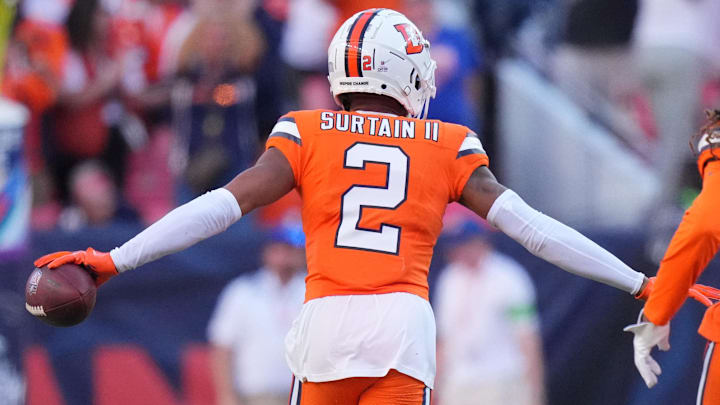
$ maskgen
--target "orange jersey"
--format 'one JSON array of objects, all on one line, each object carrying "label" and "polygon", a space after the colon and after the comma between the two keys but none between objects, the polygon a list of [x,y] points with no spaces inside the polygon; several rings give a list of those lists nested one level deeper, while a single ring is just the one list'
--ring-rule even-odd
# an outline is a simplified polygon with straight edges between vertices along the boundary
[{"label": "orange jersey", "polygon": [[[717,208],[720,203],[720,164],[715,159],[710,150],[706,150],[699,156],[698,167],[703,178],[703,186],[700,194],[689,208],[674,235],[661,263],[653,289],[644,310],[644,314],[651,322],[661,325],[668,323],[682,305],[687,296],[687,291],[695,282],[720,247],[720,221],[717,215]],[[700,334],[711,341],[720,342],[720,305],[715,305],[709,309],[700,329]]]},{"label": "orange jersey", "polygon": [[408,292],[428,299],[427,277],[434,246],[442,227],[442,218],[448,203],[458,200],[470,175],[477,167],[488,164],[488,159],[476,134],[465,127],[434,120],[423,120],[369,113],[354,113],[316,110],[291,112],[280,119],[268,138],[267,148],[275,147],[283,153],[292,167],[296,187],[303,198],[302,217],[305,234],[308,271],[306,300],[332,295],[373,294]]}]

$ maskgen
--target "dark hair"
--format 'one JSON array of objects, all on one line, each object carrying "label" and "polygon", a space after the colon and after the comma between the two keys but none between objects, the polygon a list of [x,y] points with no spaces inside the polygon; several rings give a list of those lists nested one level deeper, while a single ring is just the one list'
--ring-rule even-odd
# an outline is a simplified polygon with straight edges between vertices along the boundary
[{"label": "dark hair", "polygon": [[81,51],[86,51],[93,39],[94,30],[93,26],[96,18],[99,4],[97,0],[76,0],[69,13],[66,23],[66,27],[71,47]]}]

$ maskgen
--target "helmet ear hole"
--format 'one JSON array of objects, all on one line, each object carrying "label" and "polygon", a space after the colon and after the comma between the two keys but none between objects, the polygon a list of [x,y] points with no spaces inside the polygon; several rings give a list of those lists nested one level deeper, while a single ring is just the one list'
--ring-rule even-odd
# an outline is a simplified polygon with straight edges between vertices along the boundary
[{"label": "helmet ear hole", "polygon": [[418,74],[417,76],[416,74],[415,79],[415,86],[416,90],[420,90],[421,86],[421,82]]}]

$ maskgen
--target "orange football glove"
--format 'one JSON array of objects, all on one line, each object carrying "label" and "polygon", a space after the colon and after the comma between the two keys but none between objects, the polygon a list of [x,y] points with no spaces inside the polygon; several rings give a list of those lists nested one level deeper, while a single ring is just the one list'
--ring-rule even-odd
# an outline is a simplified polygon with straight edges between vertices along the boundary
[{"label": "orange football glove", "polygon": [[688,295],[693,298],[700,302],[706,306],[712,306],[714,302],[720,300],[720,290],[707,286],[700,284],[696,284],[688,290]]},{"label": "orange football glove", "polygon": [[47,254],[39,258],[34,261],[34,265],[37,269],[45,266],[57,258],[73,253],[69,251],[60,251],[48,254]]},{"label": "orange football glove", "polygon": [[711,299],[706,296],[701,292],[698,290],[694,288],[690,288],[688,291],[688,296],[693,298],[698,301],[704,305],[709,307],[709,306],[713,305],[713,303]]},{"label": "orange football glove", "polygon": [[647,282],[644,288],[641,289],[635,296],[636,299],[641,300],[647,300],[651,294],[656,277],[650,277]]},{"label": "orange football glove", "polygon": [[118,274],[116,267],[109,253],[97,251],[90,247],[86,251],[64,252],[58,252],[43,256],[35,261],[35,266],[40,267],[47,265],[51,270],[65,264],[72,263],[83,266],[92,275],[95,280],[95,284],[99,286]]},{"label": "orange football glove", "polygon": [[712,287],[701,284],[694,284],[692,288],[698,291],[704,295],[705,296],[712,300],[720,300],[720,290]]}]

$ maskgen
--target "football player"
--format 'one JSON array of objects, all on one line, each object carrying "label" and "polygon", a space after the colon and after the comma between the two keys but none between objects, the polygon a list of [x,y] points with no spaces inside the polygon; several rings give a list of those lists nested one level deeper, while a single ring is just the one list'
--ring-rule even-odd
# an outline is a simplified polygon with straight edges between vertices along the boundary
[{"label": "football player", "polygon": [[295,378],[291,395],[292,405],[359,404],[428,404],[435,376],[435,322],[428,298],[428,270],[447,204],[457,200],[538,256],[570,272],[640,296],[646,295],[646,278],[579,233],[532,208],[515,193],[496,181],[478,136],[467,127],[423,118],[435,93],[434,75],[436,64],[430,56],[430,46],[416,26],[402,14],[389,9],[371,9],[357,13],[340,27],[328,48],[329,88],[342,111],[295,111],[281,117],[270,134],[265,151],[255,165],[224,186],[179,207],[123,245],[107,253],[92,250],[54,253],[38,260],[35,265],[55,267],[70,261],[87,267],[101,283],[118,274],[184,248],[220,232],[254,209],[272,202],[295,188],[301,193],[308,270],[305,304],[286,339],[286,358]]},{"label": "football player", "polygon": [[[626,330],[634,333],[634,350],[635,364],[648,387],[652,388],[657,383],[661,368],[649,354],[656,344],[660,350],[669,350],[670,321],[684,303],[688,291],[720,247],[720,220],[716,213],[720,198],[720,110],[707,111],[708,122],[700,131],[692,143],[697,143],[699,173],[703,180],[702,191],[685,214],[672,239],[659,268],[654,286],[637,324],[628,326]],[[720,341],[720,304],[713,304],[706,312],[698,332],[708,341],[697,398],[697,405],[720,404],[720,355],[715,345]]]}]

